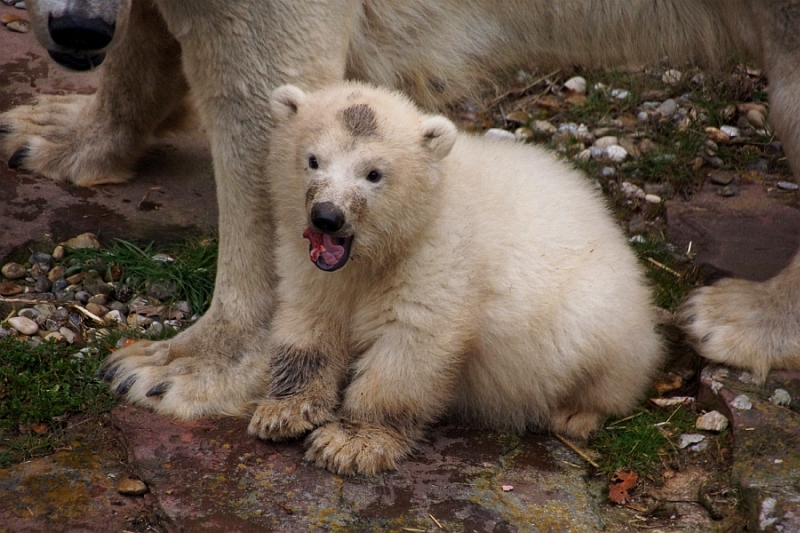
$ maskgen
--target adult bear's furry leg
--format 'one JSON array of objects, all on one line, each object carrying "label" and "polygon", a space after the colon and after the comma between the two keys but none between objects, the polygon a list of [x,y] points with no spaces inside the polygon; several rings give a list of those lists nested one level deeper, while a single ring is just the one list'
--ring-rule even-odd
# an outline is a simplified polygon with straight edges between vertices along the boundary
[{"label": "adult bear's furry leg", "polygon": [[[22,168],[59,181],[68,181],[81,186],[124,182],[132,176],[131,168],[146,147],[152,133],[182,105],[188,89],[180,65],[180,46],[169,33],[160,15],[151,2],[133,2],[127,29],[116,48],[110,52],[103,67],[101,83],[95,95],[42,96],[31,105],[21,106],[0,115],[0,154],[15,168]],[[47,21],[34,19],[34,24],[47,26]]]}]

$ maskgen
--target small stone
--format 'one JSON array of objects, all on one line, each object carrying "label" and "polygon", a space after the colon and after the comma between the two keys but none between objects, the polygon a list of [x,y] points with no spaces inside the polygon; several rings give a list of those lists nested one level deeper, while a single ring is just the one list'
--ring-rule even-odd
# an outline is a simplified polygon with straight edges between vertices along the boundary
[{"label": "small stone", "polygon": [[720,131],[725,134],[730,138],[733,138],[739,136],[741,132],[740,132],[739,128],[732,126],[726,125],[720,126]]},{"label": "small stone", "polygon": [[780,190],[795,191],[799,189],[798,184],[792,182],[784,181],[779,181],[776,185]]},{"label": "small stone", "polygon": [[43,252],[34,252],[29,259],[29,263],[33,265],[39,263],[43,263],[48,265],[52,264],[53,258],[51,255]]},{"label": "small stone", "polygon": [[636,185],[626,181],[620,185],[621,190],[624,195],[629,198],[633,198],[644,199],[645,195],[644,191]]},{"label": "small stone", "polygon": [[733,197],[739,195],[741,191],[740,187],[733,185],[728,185],[721,188],[717,193],[720,197]]},{"label": "small stone", "polygon": [[655,204],[660,204],[662,200],[661,197],[655,194],[645,194],[644,200],[648,203]]},{"label": "small stone", "polygon": [[79,249],[86,248],[100,248],[101,245],[95,234],[89,233],[84,233],[64,242],[63,245],[67,247]]},{"label": "small stone", "polygon": [[160,301],[165,301],[174,296],[177,288],[174,282],[163,280],[152,283],[148,287],[145,294]]},{"label": "small stone", "polygon": [[148,326],[152,323],[152,319],[148,317],[136,314],[137,313],[132,313],[128,315],[126,320],[127,324],[131,326],[137,326],[144,327]]},{"label": "small stone", "polygon": [[681,71],[670,69],[665,71],[661,79],[662,83],[669,85],[676,85],[681,82],[683,75]]},{"label": "small stone", "polygon": [[729,185],[734,179],[734,173],[716,172],[712,172],[709,177],[712,184],[719,185]]},{"label": "small stone", "polygon": [[2,327],[0,327],[0,338],[4,338],[9,336],[10,334],[11,336],[11,331],[8,330]]},{"label": "small stone", "polygon": [[670,117],[676,113],[678,109],[678,105],[674,99],[667,99],[658,106],[655,111],[663,117]]},{"label": "small stone", "polygon": [[[19,33],[28,33],[30,30],[30,23],[23,19],[10,22],[5,26],[11,31]],[[17,7],[17,5],[14,6]]]},{"label": "small stone", "polygon": [[616,175],[616,170],[612,167],[606,166],[601,169],[601,176],[604,177],[608,178],[613,177]]},{"label": "small stone", "polygon": [[56,309],[55,305],[51,304],[38,304],[33,307],[38,313],[46,317],[50,317],[56,313]]},{"label": "small stone", "polygon": [[88,301],[89,304],[106,305],[108,301],[108,296],[104,294],[99,294],[92,296]]},{"label": "small stone", "polygon": [[750,125],[756,128],[760,129],[764,129],[766,126],[766,119],[764,115],[759,111],[755,109],[751,109],[746,113],[746,118]]},{"label": "small stone", "polygon": [[125,316],[118,310],[112,310],[105,314],[103,318],[107,324],[125,324],[126,320]]},{"label": "small stone", "polygon": [[12,296],[24,292],[24,287],[16,284],[10,283],[2,283],[0,286],[0,296]]},{"label": "small stone", "polygon": [[776,405],[783,405],[787,406],[791,404],[792,397],[787,390],[779,388],[774,391],[773,395],[769,398],[770,402]]},{"label": "small stone", "polygon": [[731,406],[737,409],[744,410],[748,410],[752,408],[752,403],[749,399],[747,395],[742,394],[738,396],[731,402]]},{"label": "small stone", "polygon": [[621,146],[616,144],[609,146],[606,150],[606,155],[609,160],[613,162],[619,163],[625,160],[628,156],[628,152]]},{"label": "small stone", "polygon": [[529,128],[525,127],[519,127],[514,132],[515,140],[524,142],[533,137],[533,132]]},{"label": "small stone", "polygon": [[52,282],[45,276],[41,276],[36,278],[34,287],[35,291],[41,293],[45,292],[49,292],[52,288]]},{"label": "small stone", "polygon": [[14,280],[18,279],[23,278],[27,275],[27,270],[22,264],[11,262],[4,265],[0,271],[4,277],[10,280]]},{"label": "small stone", "polygon": [[766,145],[765,150],[766,153],[774,155],[782,155],[783,153],[782,144],[778,141],[772,141]]},{"label": "small stone", "polygon": [[70,284],[66,279],[62,278],[53,282],[52,292],[56,294],[65,290]]},{"label": "small stone", "polygon": [[699,417],[696,422],[696,428],[702,430],[719,432],[728,427],[728,419],[723,415],[717,411],[711,411]]},{"label": "small stone", "polygon": [[587,83],[586,79],[580,76],[576,76],[571,78],[564,83],[564,87],[569,90],[579,93],[585,93],[587,88]]},{"label": "small stone", "polygon": [[11,22],[22,20],[22,17],[19,16],[14,14],[3,14],[0,18],[0,22],[5,25]]},{"label": "small stone", "polygon": [[594,142],[593,146],[597,147],[604,150],[614,145],[619,145],[619,139],[615,136],[604,136],[599,138]]},{"label": "small stone", "polygon": [[70,329],[66,327],[60,327],[59,332],[69,344],[73,344],[77,341],[78,337],[77,333]]},{"label": "small stone", "polygon": [[64,341],[64,337],[61,333],[57,331],[54,331],[49,333],[44,337],[45,342],[46,341],[52,341],[57,343],[60,342]]},{"label": "small stone", "polygon": [[29,319],[34,320],[40,315],[39,311],[33,308],[26,308],[19,311],[18,315]]},{"label": "small stone", "polygon": [[108,306],[112,311],[116,310],[123,314],[127,314],[128,310],[129,310],[129,306],[121,302],[117,301],[113,301],[108,304]]},{"label": "small stone", "polygon": [[721,144],[727,144],[730,140],[730,136],[725,132],[720,129],[712,127],[706,127],[704,130],[709,139],[716,143]]},{"label": "small stone", "polygon": [[16,316],[11,318],[7,321],[10,326],[23,335],[34,335],[38,332],[39,328],[35,321],[23,316]]},{"label": "small stone", "polygon": [[699,443],[703,441],[706,437],[701,434],[682,434],[679,439],[679,448],[683,449],[691,445]]},{"label": "small stone", "polygon": [[163,331],[163,324],[157,321],[153,321],[147,329],[147,334],[155,336],[160,335]]},{"label": "small stone", "polygon": [[55,282],[63,277],[66,269],[61,265],[56,265],[48,272],[47,277],[51,282]]},{"label": "small stone", "polygon": [[583,150],[577,154],[576,159],[579,161],[586,162],[593,158],[593,150],[589,149],[585,149]]},{"label": "small stone", "polygon": [[515,141],[516,139],[513,133],[507,131],[502,129],[496,128],[489,128],[484,134],[485,137],[493,139],[504,140],[510,140]]},{"label": "small stone", "polygon": [[103,316],[111,310],[109,308],[99,304],[91,303],[92,302],[85,304],[85,309],[89,312],[93,314],[99,316]]},{"label": "small stone", "polygon": [[523,124],[527,123],[530,118],[530,116],[527,112],[523,111],[514,111],[505,115],[505,118],[507,121],[519,124]]},{"label": "small stone", "polygon": [[54,259],[58,261],[61,260],[66,256],[64,245],[57,245],[54,249],[52,253],[53,260]]},{"label": "small stone", "polygon": [[76,301],[77,301],[83,304],[86,304],[92,295],[91,293],[85,290],[81,290],[77,292],[76,292],[74,297]]},{"label": "small stone", "polygon": [[629,97],[631,93],[627,90],[623,89],[614,89],[610,92],[610,96],[615,99],[619,100],[623,100]]},{"label": "small stone", "polygon": [[547,121],[543,120],[536,120],[532,125],[533,130],[538,133],[544,133],[542,134],[552,135],[557,132],[557,128],[551,123]]},{"label": "small stone", "polygon": [[117,486],[117,492],[123,495],[132,496],[143,496],[148,490],[147,484],[139,480],[129,478],[125,477]]},{"label": "small stone", "polygon": [[84,273],[80,272],[79,273],[67,276],[66,279],[71,285],[77,285],[81,283],[82,283],[86,276]]}]

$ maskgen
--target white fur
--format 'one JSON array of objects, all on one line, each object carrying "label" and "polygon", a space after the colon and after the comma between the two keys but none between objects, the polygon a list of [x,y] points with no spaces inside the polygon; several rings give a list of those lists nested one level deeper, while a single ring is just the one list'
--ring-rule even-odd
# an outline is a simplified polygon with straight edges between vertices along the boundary
[{"label": "white fur", "polygon": [[[420,428],[448,412],[483,426],[522,429],[539,426],[584,437],[607,416],[631,411],[646,389],[661,358],[661,345],[654,329],[654,309],[639,265],[605,206],[584,177],[539,148],[461,134],[443,117],[426,117],[405,98],[387,91],[349,84],[302,96],[297,88],[278,88],[273,99],[274,116],[281,116],[274,134],[270,165],[277,176],[272,187],[279,240],[277,263],[280,280],[272,343],[325,353],[338,374],[327,381],[345,385],[340,414],[347,422],[400,427],[414,437]],[[350,262],[337,272],[321,272],[309,259],[308,243],[301,236],[308,223],[308,211],[316,200],[337,201],[351,220],[354,243]],[[340,423],[333,421],[311,435],[310,458],[338,472],[373,471],[364,451],[349,463],[347,447],[331,456],[318,441]],[[377,115],[379,136],[352,138],[337,118],[337,113],[355,103],[368,105]],[[250,430],[269,438],[287,424],[282,410],[271,404],[258,411]],[[366,182],[363,170],[378,165],[386,175],[378,186]],[[363,212],[351,214],[351,196],[367,198]],[[319,159],[319,169],[307,168],[308,153]],[[296,111],[285,113],[288,97]]]}]

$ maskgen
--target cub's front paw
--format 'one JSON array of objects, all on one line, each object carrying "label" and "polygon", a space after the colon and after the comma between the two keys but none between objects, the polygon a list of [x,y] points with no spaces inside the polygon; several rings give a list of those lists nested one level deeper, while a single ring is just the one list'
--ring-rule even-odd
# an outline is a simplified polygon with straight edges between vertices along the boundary
[{"label": "cub's front paw", "polygon": [[282,399],[271,399],[263,400],[257,407],[249,425],[248,433],[262,438],[276,441],[296,438],[321,425],[331,421],[335,418],[333,414],[336,406],[335,398],[317,398],[303,394]]},{"label": "cub's front paw", "polygon": [[316,429],[307,439],[308,448],[305,458],[317,466],[341,475],[352,475],[356,474],[373,475],[381,471],[395,469],[398,462],[410,454],[412,450],[412,441],[408,437],[380,425],[356,422],[342,421],[329,423]]}]

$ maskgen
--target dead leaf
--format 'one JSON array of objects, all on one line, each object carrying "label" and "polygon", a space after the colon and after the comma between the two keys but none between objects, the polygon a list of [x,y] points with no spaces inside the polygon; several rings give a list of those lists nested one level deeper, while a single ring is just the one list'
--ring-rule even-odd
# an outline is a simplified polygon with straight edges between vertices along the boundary
[{"label": "dead leaf", "polygon": [[638,474],[634,471],[617,471],[612,477],[609,484],[609,500],[618,504],[625,504],[631,501],[628,491],[636,486],[638,479]]}]

